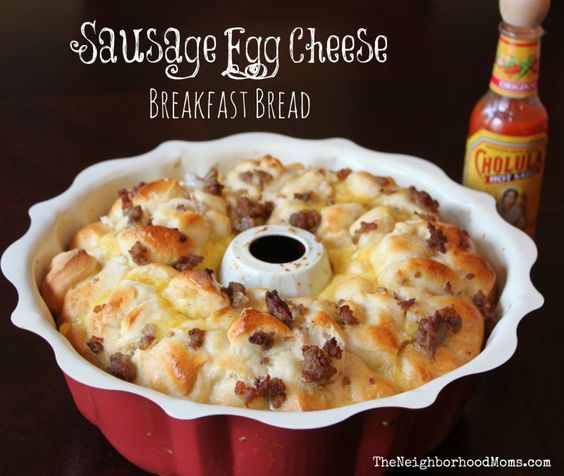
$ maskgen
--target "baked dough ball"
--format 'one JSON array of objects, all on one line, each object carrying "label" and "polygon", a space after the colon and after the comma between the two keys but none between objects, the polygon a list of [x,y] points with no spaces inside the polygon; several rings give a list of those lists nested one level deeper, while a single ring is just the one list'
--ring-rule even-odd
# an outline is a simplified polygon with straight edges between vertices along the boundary
[{"label": "baked dough ball", "polygon": [[[485,335],[495,323],[496,275],[479,254],[465,231],[441,220],[438,202],[423,190],[399,187],[392,178],[346,169],[336,171],[283,163],[269,155],[257,160],[242,160],[223,175],[213,167],[205,177],[185,183],[171,177],[121,190],[107,215],[77,231],[67,250],[55,256],[40,289],[62,332],[82,356],[116,376],[175,396],[201,402],[273,410],[302,411],[326,409],[390,395],[415,388],[468,362],[481,351]],[[265,224],[287,224],[309,230],[325,246],[333,269],[332,282],[318,295],[289,299],[272,289],[247,289],[240,283],[218,283],[216,277],[225,249],[237,232]]]}]

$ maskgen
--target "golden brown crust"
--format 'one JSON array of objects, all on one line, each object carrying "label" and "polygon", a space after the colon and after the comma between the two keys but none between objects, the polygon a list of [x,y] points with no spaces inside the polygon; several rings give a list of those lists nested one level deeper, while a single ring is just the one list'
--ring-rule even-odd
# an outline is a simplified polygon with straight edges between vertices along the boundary
[{"label": "golden brown crust", "polygon": [[405,346],[400,356],[397,377],[400,387],[408,389],[421,385],[447,372],[456,368],[475,357],[480,352],[484,334],[484,322],[478,310],[465,299],[445,297],[435,298],[435,304],[439,309],[450,305],[454,306],[462,321],[462,327],[465,331],[456,333],[451,332],[447,333],[446,340],[438,347],[434,356],[430,356],[419,348],[416,342],[411,342]]},{"label": "golden brown crust", "polygon": [[178,197],[182,197],[185,193],[184,189],[177,180],[169,178],[164,178],[143,185],[136,190],[133,203],[138,202],[141,204],[154,200],[157,198],[162,201],[166,201]]},{"label": "golden brown crust", "polygon": [[[288,411],[319,410],[386,396],[417,387],[469,361],[481,351],[486,324],[495,315],[496,275],[462,228],[440,221],[437,202],[422,190],[399,187],[392,178],[375,176],[364,171],[309,169],[299,164],[284,165],[271,155],[257,160],[242,160],[225,175],[213,173],[213,185],[191,188],[174,179],[162,179],[122,191],[107,215],[78,231],[70,242],[71,250],[55,257],[41,288],[46,303],[59,317],[60,330],[82,356],[104,369],[117,359],[128,363],[135,382],[169,394],[203,402]],[[334,272],[333,282],[319,295],[285,300],[289,308],[281,314],[266,303],[266,289],[238,289],[237,300],[214,279],[224,251],[233,235],[228,209],[232,215],[241,196],[261,204],[272,203],[272,213],[260,217],[270,223],[312,225],[309,220],[296,220],[295,214],[317,215],[315,234],[327,250]]]},{"label": "golden brown crust", "polygon": [[117,239],[122,253],[125,257],[137,242],[141,243],[147,250],[146,254],[148,262],[155,262],[169,264],[173,264],[183,256],[187,255],[194,250],[194,245],[192,240],[177,229],[168,228],[163,226],[148,225],[132,228],[127,228],[118,235]]},{"label": "golden brown crust", "polygon": [[247,338],[256,331],[273,332],[281,338],[291,335],[290,329],[284,324],[270,314],[258,310],[254,308],[245,308],[241,313],[240,317],[233,323],[228,332],[229,339],[232,341],[243,338]]},{"label": "golden brown crust", "polygon": [[64,297],[68,290],[97,272],[99,268],[99,262],[85,251],[81,249],[74,249],[70,251],[60,253],[52,260],[50,268],[43,282],[42,289],[42,294],[46,303],[53,312],[59,313],[62,307]]},{"label": "golden brown crust", "polygon": [[144,371],[146,385],[154,389],[177,396],[186,396],[192,391],[200,368],[206,360],[205,356],[200,352],[193,352],[182,338],[164,340],[154,348],[152,352],[141,352],[140,366]]},{"label": "golden brown crust", "polygon": [[163,296],[168,299],[172,306],[180,312],[193,319],[204,319],[212,315],[213,313],[229,306],[229,299],[221,292],[218,284],[215,280],[211,273],[205,270],[194,270],[183,272],[174,277],[163,292]]},{"label": "golden brown crust", "polygon": [[103,236],[111,231],[110,228],[99,221],[97,221],[82,228],[76,233],[69,244],[69,248],[72,249],[79,248],[87,250],[95,247],[97,243]]}]

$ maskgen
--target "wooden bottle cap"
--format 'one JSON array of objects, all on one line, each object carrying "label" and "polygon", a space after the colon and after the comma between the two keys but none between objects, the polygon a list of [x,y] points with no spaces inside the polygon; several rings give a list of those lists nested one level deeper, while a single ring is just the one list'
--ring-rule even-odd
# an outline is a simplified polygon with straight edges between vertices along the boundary
[{"label": "wooden bottle cap", "polygon": [[500,0],[499,6],[500,12],[504,22],[517,27],[528,27],[532,28],[541,24],[548,12],[550,5],[550,0]]}]

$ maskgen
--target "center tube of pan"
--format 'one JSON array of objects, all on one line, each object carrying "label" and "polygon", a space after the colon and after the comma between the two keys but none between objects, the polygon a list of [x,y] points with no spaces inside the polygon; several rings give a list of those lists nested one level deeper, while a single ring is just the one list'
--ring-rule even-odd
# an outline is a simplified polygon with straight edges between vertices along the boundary
[{"label": "center tube of pan", "polygon": [[292,237],[281,235],[266,235],[256,239],[250,244],[249,249],[250,254],[257,259],[269,263],[289,263],[299,259],[305,254],[306,249],[303,243],[299,240]]}]

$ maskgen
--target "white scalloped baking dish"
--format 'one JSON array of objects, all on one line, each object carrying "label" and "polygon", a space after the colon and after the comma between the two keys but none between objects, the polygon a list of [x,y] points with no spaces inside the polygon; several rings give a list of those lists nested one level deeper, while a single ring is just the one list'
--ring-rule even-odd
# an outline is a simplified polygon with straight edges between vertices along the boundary
[{"label": "white scalloped baking dish", "polygon": [[[99,426],[118,449],[137,464],[152,471],[167,472],[182,472],[182,463],[176,456],[171,468],[160,461],[152,463],[136,456],[114,437],[102,421],[86,408],[79,394],[87,389],[91,401],[96,405],[96,391],[100,389],[124,392],[138,396],[134,401],[154,402],[155,411],[167,413],[176,424],[214,415],[237,416],[257,421],[266,434],[274,427],[289,429],[314,429],[336,424],[362,412],[379,409],[418,409],[431,406],[443,388],[461,378],[493,369],[507,361],[516,349],[518,324],[525,315],[541,306],[544,300],[530,282],[530,271],[537,254],[533,241],[521,231],[508,224],[497,214],[493,198],[488,195],[465,188],[448,178],[442,170],[427,161],[409,156],[376,152],[361,147],[345,139],[306,140],[265,133],[246,133],[206,142],[170,141],[143,155],[98,163],[81,172],[67,191],[52,199],[35,205],[30,209],[31,225],[25,235],[9,247],[2,257],[2,271],[18,290],[19,302],[11,318],[14,324],[42,336],[53,347],[58,364],[66,375],[78,406],[88,418]],[[56,329],[51,316],[38,291],[38,283],[42,280],[52,256],[64,249],[73,233],[80,227],[95,220],[106,211],[114,199],[118,189],[141,181],[166,176],[182,177],[187,173],[204,174],[213,163],[226,169],[242,158],[258,158],[267,152],[284,161],[337,169],[347,167],[393,176],[400,186],[413,185],[428,192],[440,202],[442,217],[467,229],[480,251],[495,269],[499,280],[501,318],[488,339],[484,349],[476,358],[461,367],[416,389],[389,397],[322,411],[298,413],[284,413],[202,404],[170,396],[120,380],[97,368],[82,358]],[[237,470],[235,454],[238,450],[232,447],[232,471]]]}]

